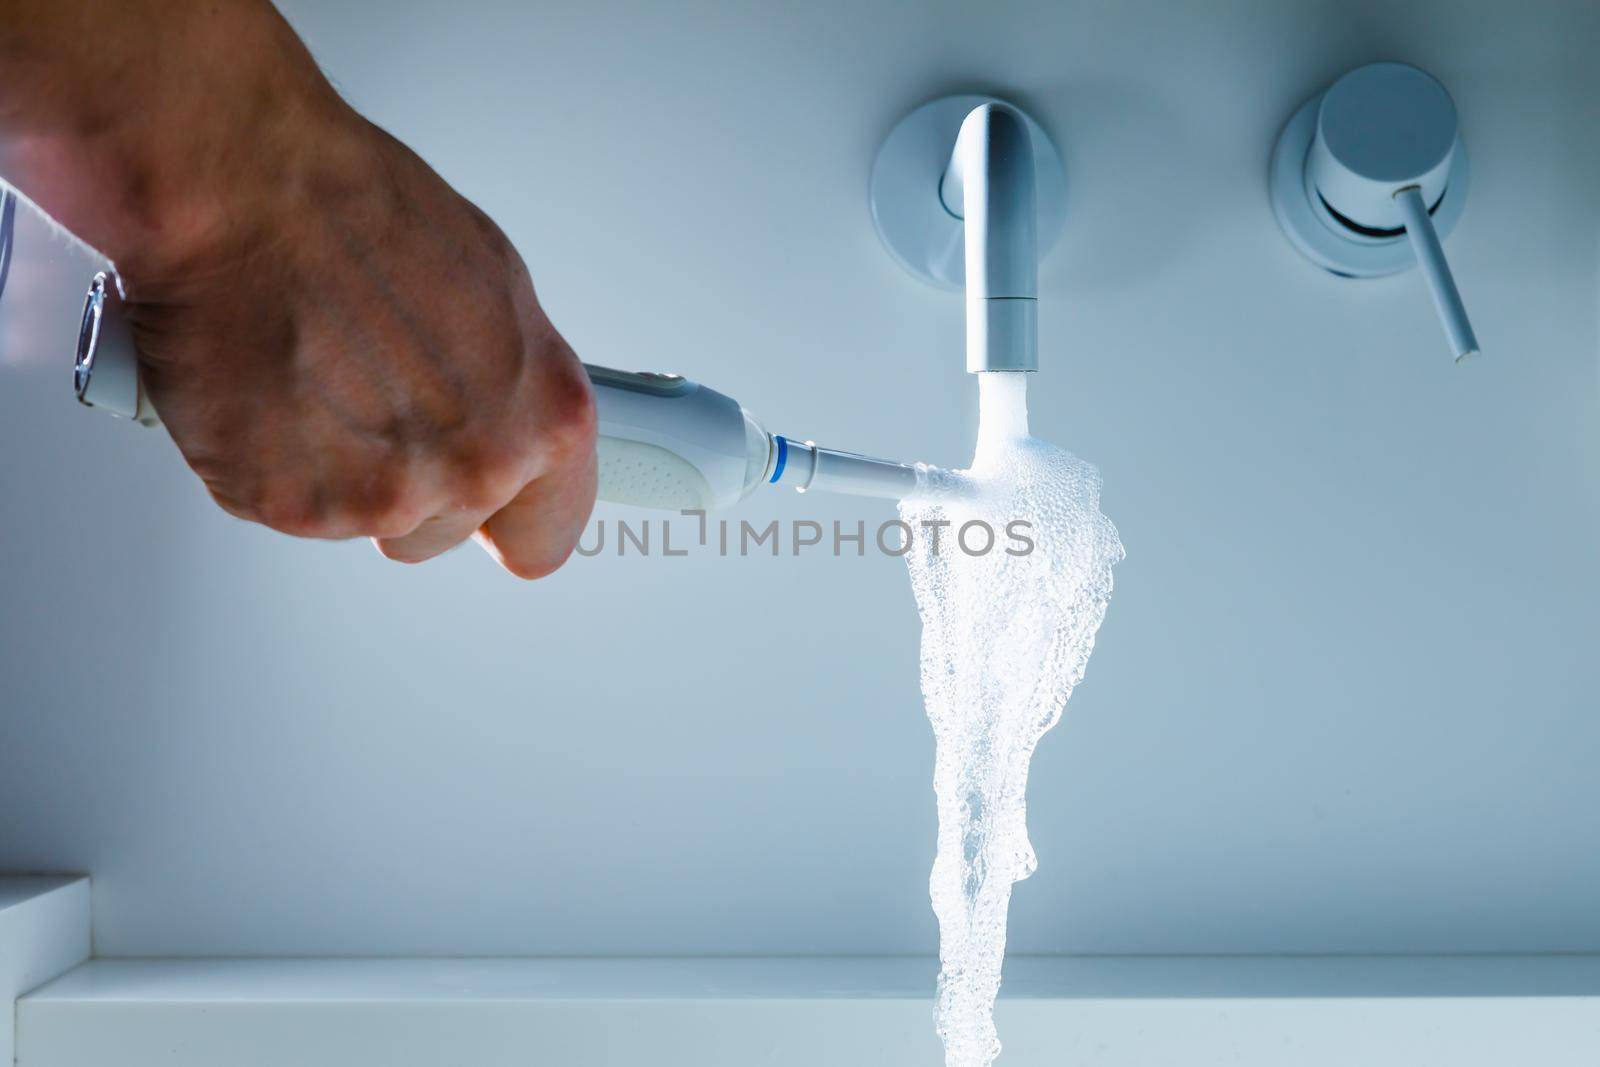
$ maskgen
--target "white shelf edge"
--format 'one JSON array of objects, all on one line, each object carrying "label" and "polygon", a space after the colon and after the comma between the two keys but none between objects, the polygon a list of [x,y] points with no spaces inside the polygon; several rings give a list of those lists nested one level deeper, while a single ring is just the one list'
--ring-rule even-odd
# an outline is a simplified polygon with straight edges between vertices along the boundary
[{"label": "white shelf edge", "polygon": [[[96,959],[18,1000],[17,1067],[215,1067],[321,1067],[560,1064],[564,1067],[629,1063],[720,1065],[927,1064],[939,1061],[930,1019],[934,960],[896,958],[698,959]],[[1426,957],[1202,957],[1022,958],[1011,960],[998,1014],[1009,1067],[1070,1062],[1114,1067],[1153,1062],[1260,1067],[1450,1063],[1455,1067],[1524,1062],[1556,1067],[1600,1062],[1600,955]]]},{"label": "white shelf edge", "polygon": [[0,875],[0,1064],[11,1065],[15,1054],[14,1003],[20,996],[79,965],[89,958],[91,949],[91,917],[89,879],[79,876],[25,875]]}]

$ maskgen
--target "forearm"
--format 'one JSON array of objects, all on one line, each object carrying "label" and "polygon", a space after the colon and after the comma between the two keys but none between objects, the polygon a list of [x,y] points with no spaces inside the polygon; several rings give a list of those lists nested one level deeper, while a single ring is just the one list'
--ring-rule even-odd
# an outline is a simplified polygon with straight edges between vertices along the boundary
[{"label": "forearm", "polygon": [[266,0],[0,0],[0,175],[71,232],[110,256],[128,274],[173,275],[192,259],[215,259],[215,243],[231,239],[230,222],[264,216],[249,199],[285,195],[307,126],[341,120],[346,111],[292,31]]}]

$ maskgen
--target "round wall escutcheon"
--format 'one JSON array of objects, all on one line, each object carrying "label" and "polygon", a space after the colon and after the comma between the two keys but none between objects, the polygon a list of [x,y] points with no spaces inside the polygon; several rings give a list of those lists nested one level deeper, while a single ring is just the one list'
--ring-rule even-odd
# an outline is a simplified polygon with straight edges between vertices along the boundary
[{"label": "round wall escutcheon", "polygon": [[[964,119],[976,108],[987,103],[1009,103],[996,97],[978,94],[962,94],[936,99],[912,111],[893,128],[874,160],[870,184],[870,203],[875,226],[890,254],[918,279],[946,290],[962,291],[965,283],[964,221],[946,209],[939,189]],[[1050,137],[1032,117],[1017,107],[1025,120],[1035,161],[1038,252],[1042,261],[1059,239],[1065,217],[1065,178],[1061,157]]]}]

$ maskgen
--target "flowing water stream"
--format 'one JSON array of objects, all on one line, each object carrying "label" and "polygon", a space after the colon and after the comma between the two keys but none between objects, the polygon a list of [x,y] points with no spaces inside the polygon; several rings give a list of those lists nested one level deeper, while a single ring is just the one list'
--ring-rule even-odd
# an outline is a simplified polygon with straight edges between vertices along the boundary
[{"label": "flowing water stream", "polygon": [[[1025,822],[1025,794],[1030,759],[1038,740],[1059,720],[1064,704],[1083,674],[1112,589],[1112,566],[1124,557],[1116,528],[1099,510],[1100,477],[1093,465],[1028,434],[1025,372],[980,373],[980,430],[967,493],[958,496],[934,495],[902,501],[902,518],[918,531],[907,559],[922,623],[921,684],[936,739],[935,786],[940,830],[929,890],[939,925],[941,962],[935,1016],[949,1067],[987,1067],[1001,1051],[992,1013],[1000,985],[1011,887],[1037,868]],[[1003,533],[993,550],[975,555],[963,550],[958,533],[972,521]],[[1033,549],[1003,535],[1007,529],[1024,529]],[[937,549],[922,523],[943,523]],[[986,540],[976,526],[966,543],[975,550]]]}]

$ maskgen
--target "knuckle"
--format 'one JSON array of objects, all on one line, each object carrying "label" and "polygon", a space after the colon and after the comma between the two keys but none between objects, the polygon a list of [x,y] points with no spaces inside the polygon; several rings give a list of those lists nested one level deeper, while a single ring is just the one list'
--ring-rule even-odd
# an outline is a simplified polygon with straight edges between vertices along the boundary
[{"label": "knuckle", "polygon": [[369,475],[359,487],[347,496],[343,509],[344,517],[359,533],[382,539],[399,538],[412,531],[425,520],[429,512],[428,503],[414,479],[404,475],[380,471]]},{"label": "knuckle", "polygon": [[451,501],[457,507],[487,515],[496,511],[514,497],[530,480],[534,472],[528,451],[512,433],[481,431],[456,446],[450,467]]},{"label": "knuckle", "polygon": [[574,365],[573,369],[556,375],[550,388],[546,417],[539,429],[543,448],[555,461],[562,462],[582,457],[594,449],[598,420],[593,394],[581,366]]},{"label": "knuckle", "polygon": [[392,508],[367,515],[361,518],[360,523],[363,532],[372,537],[390,539],[403,537],[415,530],[427,518],[422,508],[398,505]]},{"label": "knuckle", "polygon": [[247,505],[261,524],[292,536],[311,537],[321,535],[328,530],[326,509],[320,506],[315,493],[299,486],[279,484],[269,484],[250,495]]},{"label": "knuckle", "polygon": [[464,510],[488,514],[495,511],[513,497],[527,481],[522,462],[514,457],[496,452],[478,451],[457,463],[453,478],[452,497],[456,505]]},{"label": "knuckle", "polygon": [[328,506],[336,499],[314,480],[282,462],[265,464],[250,458],[251,452],[236,435],[229,439],[204,423],[185,431],[181,447],[186,461],[220,508],[237,517],[292,536],[307,537],[337,536],[334,509]]}]

